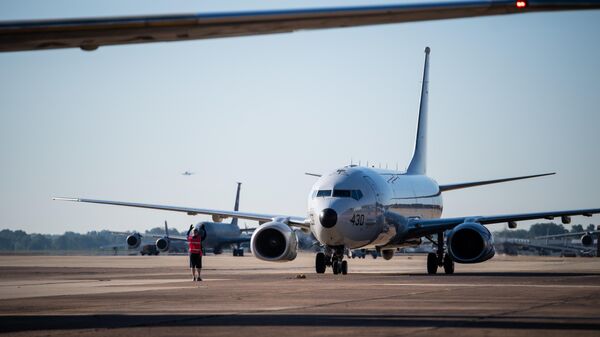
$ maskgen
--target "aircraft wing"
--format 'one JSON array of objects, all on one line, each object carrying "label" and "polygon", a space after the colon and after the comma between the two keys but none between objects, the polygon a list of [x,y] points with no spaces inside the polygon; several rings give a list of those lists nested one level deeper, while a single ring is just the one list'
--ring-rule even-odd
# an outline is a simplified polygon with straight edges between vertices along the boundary
[{"label": "aircraft wing", "polygon": [[561,246],[547,245],[528,243],[527,244],[523,243],[516,243],[508,242],[508,243],[516,246],[532,248],[539,249],[543,249],[555,251],[571,251],[577,253],[581,252],[580,251],[588,249],[589,248],[584,247],[568,246]]},{"label": "aircraft wing", "polygon": [[484,225],[500,223],[540,219],[547,219],[551,220],[556,217],[584,215],[588,217],[600,213],[600,208],[594,209],[587,209],[543,212],[486,216],[479,216],[433,219],[416,219],[408,221],[409,232],[411,236],[422,236],[432,234],[437,232],[451,229],[460,224],[467,222],[475,222]]},{"label": "aircraft wing", "polygon": [[570,237],[586,235],[591,235],[600,233],[599,229],[594,231],[588,231],[580,232],[568,233],[552,235],[542,236],[536,237],[536,239],[546,239],[557,238]]},{"label": "aircraft wing", "polygon": [[369,6],[261,11],[218,13],[201,13],[173,15],[120,17],[90,18],[0,22],[0,51],[19,51],[64,48],[79,48],[87,51],[96,50],[99,46],[156,42],[181,41],[190,40],[292,32],[302,30],[351,27],[370,25],[509,14],[546,11],[592,9],[600,9],[600,0],[486,0],[465,1]]},{"label": "aircraft wing", "polygon": [[234,211],[217,210],[172,206],[137,203],[116,201],[76,198],[68,198],[56,197],[52,200],[79,202],[101,204],[151,209],[173,211],[186,213],[189,215],[194,215],[201,214],[212,215],[215,221],[227,218],[235,218],[259,221],[260,222],[268,222],[277,219],[285,222],[289,225],[302,228],[309,228],[309,224],[304,217],[280,215],[274,214],[263,214]]},{"label": "aircraft wing", "polygon": [[247,237],[242,237],[227,239],[223,239],[219,240],[219,243],[226,244],[239,244],[247,242],[251,242],[250,241],[251,238],[246,236]]}]

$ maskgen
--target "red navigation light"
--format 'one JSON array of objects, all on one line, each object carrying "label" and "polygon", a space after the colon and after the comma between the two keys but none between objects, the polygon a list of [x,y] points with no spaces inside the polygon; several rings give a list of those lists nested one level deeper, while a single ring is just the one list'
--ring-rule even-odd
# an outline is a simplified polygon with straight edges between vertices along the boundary
[{"label": "red navigation light", "polygon": [[523,8],[527,7],[527,2],[524,0],[518,0],[516,3],[516,7],[519,8]]}]

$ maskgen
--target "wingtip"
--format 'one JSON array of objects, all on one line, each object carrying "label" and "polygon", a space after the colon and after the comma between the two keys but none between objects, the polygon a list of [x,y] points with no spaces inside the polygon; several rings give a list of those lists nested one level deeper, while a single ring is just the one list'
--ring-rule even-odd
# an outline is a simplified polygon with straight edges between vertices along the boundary
[{"label": "wingtip", "polygon": [[57,201],[73,201],[77,202],[81,200],[77,198],[60,197],[52,197],[52,200]]},{"label": "wingtip", "polygon": [[427,46],[425,49],[425,53],[428,54],[430,53],[431,49],[431,48]]}]

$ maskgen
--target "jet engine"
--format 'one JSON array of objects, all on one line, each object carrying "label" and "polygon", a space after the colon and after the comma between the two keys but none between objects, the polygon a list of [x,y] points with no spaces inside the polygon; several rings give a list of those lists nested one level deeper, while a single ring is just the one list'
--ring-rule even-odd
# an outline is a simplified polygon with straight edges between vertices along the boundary
[{"label": "jet engine", "polygon": [[589,234],[584,234],[581,238],[581,244],[584,246],[591,246],[593,243],[593,237]]},{"label": "jet engine", "polygon": [[134,233],[126,237],[126,242],[130,250],[131,249],[135,249],[139,247],[141,243],[141,235],[137,233]]},{"label": "jet engine", "polygon": [[269,222],[260,226],[253,232],[250,243],[251,250],[254,256],[262,260],[276,262],[281,262],[294,260],[297,256],[298,240],[295,232],[287,225],[281,222]]},{"label": "jet engine", "polygon": [[157,248],[160,252],[166,252],[168,251],[170,246],[170,242],[169,238],[165,237],[163,237],[156,240],[155,244]]},{"label": "jet engine", "polygon": [[471,222],[466,222],[456,227],[449,233],[447,242],[448,246],[448,251],[453,260],[459,263],[478,263],[483,262],[493,257],[495,253],[492,236],[488,229],[479,223]]}]

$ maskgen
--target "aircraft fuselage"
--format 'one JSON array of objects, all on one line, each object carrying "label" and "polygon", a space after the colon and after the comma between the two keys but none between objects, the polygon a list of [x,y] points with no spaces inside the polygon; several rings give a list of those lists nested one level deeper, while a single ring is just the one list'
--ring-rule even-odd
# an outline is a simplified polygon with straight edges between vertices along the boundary
[{"label": "aircraft fuselage", "polygon": [[443,203],[438,183],[424,175],[411,175],[396,171],[354,166],[347,166],[323,176],[312,187],[308,201],[308,215],[312,232],[319,242],[331,247],[342,246],[348,249],[382,247],[396,247],[410,245],[417,245],[420,241],[402,240],[402,227],[390,225],[385,219],[387,210],[408,218],[419,218],[426,219],[441,218]]}]

